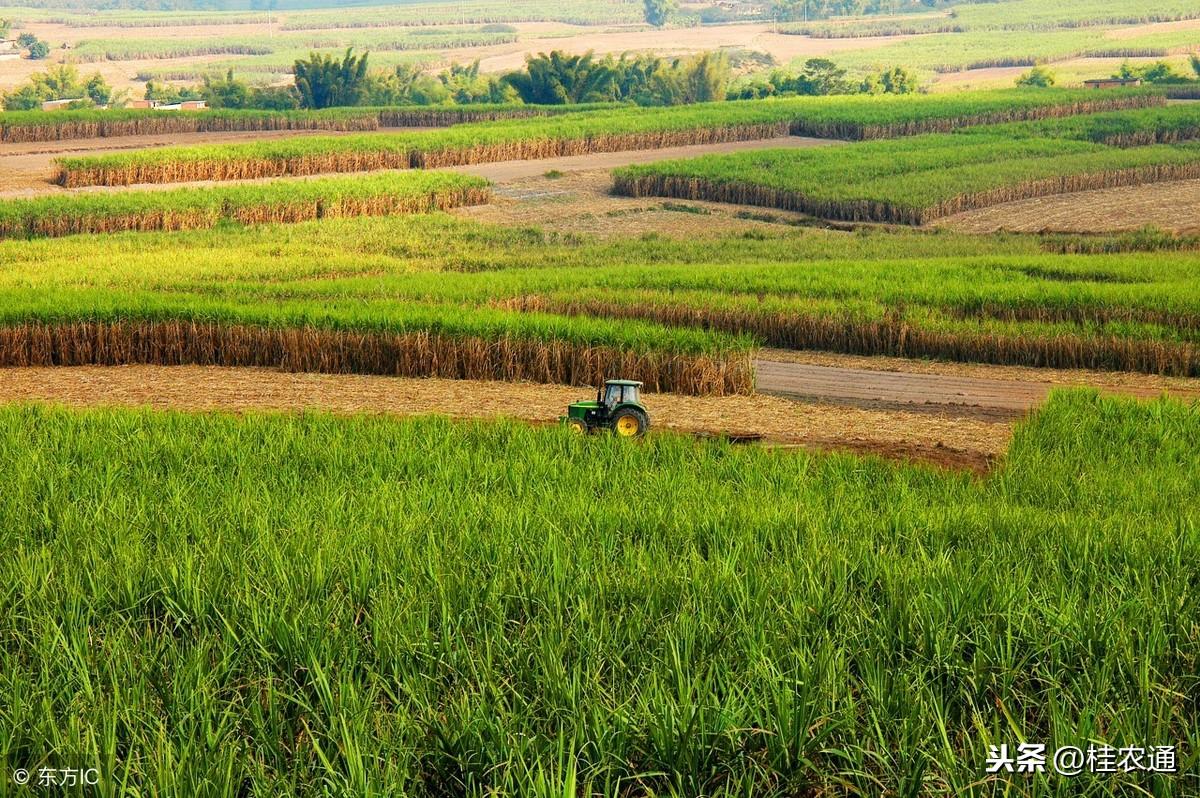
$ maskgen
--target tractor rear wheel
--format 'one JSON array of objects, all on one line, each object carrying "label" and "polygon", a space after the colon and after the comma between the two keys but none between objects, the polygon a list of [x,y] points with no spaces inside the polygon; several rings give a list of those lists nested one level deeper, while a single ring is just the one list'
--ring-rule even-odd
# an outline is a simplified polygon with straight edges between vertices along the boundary
[{"label": "tractor rear wheel", "polygon": [[632,407],[619,409],[612,417],[612,429],[614,434],[619,437],[642,437],[649,427],[649,418],[643,411]]}]

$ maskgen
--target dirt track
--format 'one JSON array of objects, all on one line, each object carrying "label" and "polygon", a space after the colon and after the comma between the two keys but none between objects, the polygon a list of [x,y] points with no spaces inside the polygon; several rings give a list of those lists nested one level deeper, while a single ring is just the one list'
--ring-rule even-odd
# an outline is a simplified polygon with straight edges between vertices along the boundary
[{"label": "dirt track", "polygon": [[[534,423],[553,423],[568,403],[591,396],[588,388],[536,384],[393,378],[355,375],[290,374],[266,369],[132,366],[120,367],[0,369],[0,402],[45,401],[82,407],[139,406],[193,411],[310,410],[339,413],[436,414],[459,418],[512,417]],[[801,403],[767,395],[703,398],[655,393],[646,398],[656,428],[696,434],[758,434],[772,444],[871,453],[896,459],[916,460],[946,467],[985,471],[1007,446],[1010,424],[956,416],[950,409],[944,414],[874,409],[824,403]]]}]

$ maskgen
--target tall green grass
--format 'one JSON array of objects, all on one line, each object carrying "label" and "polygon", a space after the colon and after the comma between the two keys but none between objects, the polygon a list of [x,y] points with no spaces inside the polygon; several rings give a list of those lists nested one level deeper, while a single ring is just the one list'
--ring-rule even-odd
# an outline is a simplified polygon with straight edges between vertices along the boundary
[{"label": "tall green grass", "polygon": [[[27,323],[65,327],[86,323],[199,323],[389,335],[425,332],[484,340],[512,339],[674,356],[738,359],[749,351],[744,336],[776,346],[1012,363],[1200,374],[1200,260],[1195,251],[1070,255],[1054,254],[1072,246],[1100,252],[1143,246],[1133,239],[981,238],[944,233],[800,231],[761,241],[733,235],[694,241],[620,239],[610,243],[587,243],[526,230],[501,230],[439,216],[411,216],[404,219],[334,219],[286,226],[165,234],[82,236],[46,241],[0,241],[0,306],[7,329]],[[1187,246],[1187,242],[1146,237],[1144,246]]]},{"label": "tall green grass", "polygon": [[487,202],[491,194],[486,180],[447,172],[410,172],[245,185],[178,189],[152,192],[130,191],[99,194],[54,195],[38,198],[0,201],[0,237],[60,236],[81,233],[104,233],[131,230],[176,230],[212,227],[229,220],[244,223],[289,222],[347,216],[419,213]]},{"label": "tall green grass", "polygon": [[[95,794],[553,795],[782,796],[810,794],[1190,796],[1200,745],[1197,706],[1200,611],[1193,582],[1200,563],[1198,409],[1164,401],[1147,404],[1062,393],[1019,430],[1002,470],[984,480],[855,458],[737,449],[661,435],[638,447],[514,425],[275,416],[197,416],[0,408],[0,640],[0,768],[96,767],[102,780]],[[1061,745],[1177,745],[1182,776],[1050,777],[983,774],[987,746],[1022,741]]]},{"label": "tall green grass", "polygon": [[[1193,143],[1120,149],[1080,141],[1052,138],[1014,138],[1006,131],[973,135],[932,135],[892,141],[863,143],[843,149],[767,150],[631,166],[615,170],[616,191],[634,196],[664,196],[770,206],[840,220],[921,224],[959,211],[1049,194],[1200,176],[1200,150]],[[1081,132],[1099,127],[1087,120],[1071,124]]]}]

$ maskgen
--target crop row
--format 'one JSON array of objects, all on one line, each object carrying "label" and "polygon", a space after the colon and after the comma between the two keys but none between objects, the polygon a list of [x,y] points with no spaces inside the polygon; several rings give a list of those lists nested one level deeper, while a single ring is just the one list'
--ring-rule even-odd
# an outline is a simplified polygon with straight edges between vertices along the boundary
[{"label": "crop row", "polygon": [[662,109],[621,109],[509,121],[502,124],[462,125],[434,133],[379,134],[337,137],[311,137],[232,145],[168,148],[99,156],[59,159],[59,182],[66,187],[236,179],[404,168],[433,168],[456,165],[769,138],[790,134],[854,140],[884,138],[958,129],[965,126],[1013,122],[1162,104],[1163,97],[1142,93],[1121,93],[1102,97],[1079,91],[1022,91],[1011,90],[962,95],[807,98],[702,104]]},{"label": "crop row", "polygon": [[54,196],[0,202],[0,237],[30,237],[130,231],[201,229],[229,221],[246,224],[267,223],[292,223],[316,219],[356,216],[377,216],[425,212],[488,202],[491,193],[485,180],[469,176],[437,172],[414,172],[349,178],[342,177],[248,185]]},{"label": "crop row", "polygon": [[345,132],[364,132],[377,130],[381,127],[436,127],[445,125],[562,114],[608,107],[602,104],[568,107],[481,104],[463,107],[420,106],[377,108],[341,108],[307,111],[216,110],[170,113],[144,109],[8,112],[0,114],[0,142],[15,143],[106,137],[187,133],[291,130],[323,130]]},{"label": "crop row", "polygon": [[82,41],[72,51],[73,60],[82,62],[146,60],[151,59],[173,59],[205,55],[267,55],[282,51],[341,48],[352,45],[374,51],[411,51],[479,47],[511,43],[517,40],[516,34],[507,33],[418,31],[414,33],[382,33],[377,35],[348,37],[335,35],[293,34],[268,38],[260,37],[241,38],[225,37],[142,39],[99,39]]},{"label": "crop row", "polygon": [[941,33],[899,38],[882,46],[838,52],[836,60],[841,66],[857,71],[878,68],[885,65],[900,64],[907,68],[943,73],[984,68],[1031,66],[1085,57],[1122,58],[1145,57],[1163,58],[1174,54],[1191,52],[1195,44],[1194,32],[1184,28],[1139,34],[1117,39],[1099,36],[1095,29],[1027,31],[1021,30],[974,30],[961,33]]},{"label": "crop row", "polygon": [[831,219],[920,225],[953,213],[1021,199],[1086,190],[1200,177],[1200,149],[1193,145],[1163,145],[1124,149],[1062,139],[1012,139],[1003,134],[939,135],[865,144],[839,149],[777,150],[712,156],[629,167],[615,171],[615,191],[633,197],[657,196],[773,207]]},{"label": "crop row", "polygon": [[[205,324],[244,329],[313,331],[313,347],[280,364],[328,362],[332,371],[350,368],[330,331],[363,336],[417,334],[485,341],[514,339],[648,357],[636,374],[653,386],[689,392],[748,391],[753,384],[749,361],[752,344],[1020,364],[1136,370],[1182,375],[1200,375],[1200,261],[1195,252],[1080,256],[1035,254],[1028,239],[974,239],[907,232],[844,234],[802,230],[780,240],[711,239],[695,242],[630,241],[570,246],[543,240],[530,232],[482,227],[439,216],[412,216],[404,220],[344,219],[282,229],[199,231],[168,236],[67,238],[56,241],[0,242],[7,269],[0,273],[0,327],[34,329],[44,340],[52,328],[82,324]],[[558,357],[514,364],[507,355],[491,366],[524,379],[585,382],[598,374],[560,365]],[[67,349],[42,344],[40,360],[13,355],[8,362],[82,362],[87,357],[52,353],[88,351],[86,326]],[[29,333],[14,333],[13,347],[30,352]],[[246,364],[229,354],[198,361]],[[445,359],[441,354],[422,368],[432,374]],[[200,350],[229,351],[206,343]]]},{"label": "crop row", "polygon": [[1141,0],[1136,3],[1125,2],[1119,9],[1107,0],[1074,0],[1069,4],[1049,4],[1041,0],[1007,0],[1001,3],[959,4],[949,14],[937,13],[877,18],[865,17],[851,20],[808,23],[790,23],[779,27],[781,33],[823,38],[855,38],[869,36],[891,36],[942,33],[963,33],[973,31],[1046,31],[1081,28],[1133,26],[1196,19],[1200,12],[1190,0]]}]

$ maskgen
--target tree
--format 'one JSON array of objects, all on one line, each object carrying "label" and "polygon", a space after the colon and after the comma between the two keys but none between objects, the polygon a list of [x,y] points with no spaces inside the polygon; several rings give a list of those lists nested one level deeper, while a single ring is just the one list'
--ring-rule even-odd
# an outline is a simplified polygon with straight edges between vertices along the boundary
[{"label": "tree", "polygon": [[1185,82],[1186,78],[1175,71],[1167,61],[1159,61],[1153,64],[1138,67],[1133,65],[1129,61],[1125,61],[1114,77],[1127,80],[1139,78],[1149,83],[1162,84],[1171,84]]},{"label": "tree", "polygon": [[17,42],[18,46],[24,49],[28,49],[39,40],[37,38],[33,33],[22,33],[17,38]]},{"label": "tree", "polygon": [[113,89],[104,79],[99,73],[95,73],[86,82],[83,87],[85,96],[94,104],[98,106],[105,106],[110,105],[113,101]]},{"label": "tree", "polygon": [[1018,77],[1015,82],[1018,87],[1028,87],[1047,88],[1055,85],[1056,80],[1052,73],[1041,67],[1035,66],[1029,71]]},{"label": "tree", "polygon": [[32,60],[42,60],[48,57],[50,50],[48,43],[39,40],[33,43],[29,48],[29,58]]},{"label": "tree", "polygon": [[0,39],[7,39],[11,30],[11,20],[0,18]]},{"label": "tree", "polygon": [[1190,62],[1193,69],[1196,74],[1198,79],[1200,79],[1200,55],[1194,54],[1190,56]]},{"label": "tree", "polygon": [[844,94],[852,92],[851,86],[846,79],[847,71],[839,67],[831,60],[820,58],[814,58],[806,61],[801,73],[797,78],[795,84],[795,93],[805,95],[821,95]]},{"label": "tree", "polygon": [[514,88],[524,102],[539,104],[567,104],[610,101],[617,98],[617,75],[614,63],[609,59],[597,61],[591,51],[583,55],[570,55],[554,50],[548,55],[526,56],[526,71],[507,74],[503,79]]},{"label": "tree", "polygon": [[656,27],[661,27],[665,25],[669,17],[676,9],[676,4],[675,0],[644,0],[644,13],[646,22]]},{"label": "tree", "polygon": [[5,111],[25,111],[38,109],[43,101],[32,87],[28,85],[4,96],[3,105]]},{"label": "tree", "polygon": [[160,84],[152,80],[147,82],[144,96],[146,100],[162,104],[173,104],[185,101],[190,101],[203,99],[199,89],[191,87],[178,87],[168,84]]},{"label": "tree", "polygon": [[300,108],[300,101],[299,94],[293,85],[283,87],[266,87],[253,89],[248,103],[248,107],[259,109],[284,111]]},{"label": "tree", "polygon": [[205,76],[203,87],[200,91],[209,107],[215,109],[224,108],[239,109],[248,107],[250,96],[250,88],[245,82],[236,80],[231,68],[223,79],[215,79],[210,76]]},{"label": "tree", "polygon": [[311,53],[307,61],[297,60],[294,67],[295,84],[304,108],[324,108],[338,106],[351,106],[359,104],[365,94],[368,62],[368,53],[355,58],[352,48],[348,48],[341,62],[327,55]]},{"label": "tree", "polygon": [[731,77],[729,60],[727,54],[709,51],[695,56],[685,62],[684,71],[687,89],[685,97],[687,102],[712,102],[724,99]]}]

